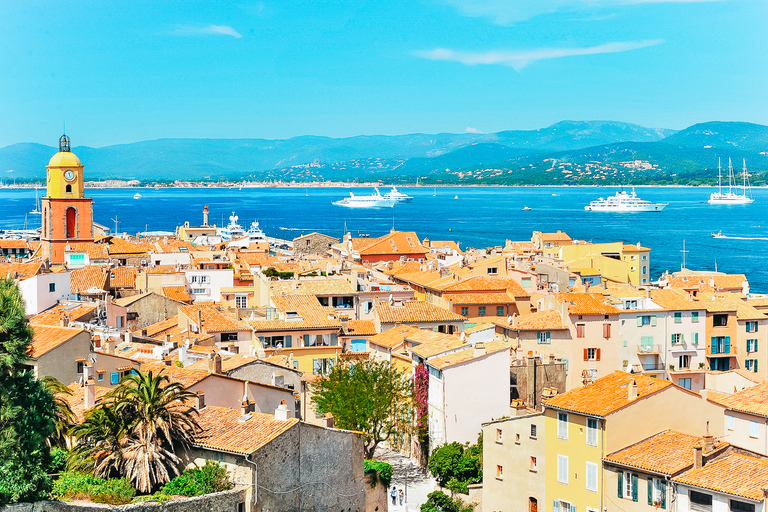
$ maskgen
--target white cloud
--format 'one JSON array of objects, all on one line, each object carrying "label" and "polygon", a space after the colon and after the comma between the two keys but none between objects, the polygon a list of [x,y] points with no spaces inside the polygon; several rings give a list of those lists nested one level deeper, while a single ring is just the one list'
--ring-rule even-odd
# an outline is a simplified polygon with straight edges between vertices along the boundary
[{"label": "white cloud", "polygon": [[233,28],[229,26],[212,25],[202,27],[184,26],[179,26],[174,30],[174,34],[187,36],[198,35],[222,35],[231,36],[235,38],[242,38],[242,35]]},{"label": "white cloud", "polygon": [[484,133],[478,129],[473,127],[467,126],[465,130],[465,133],[480,134]]},{"label": "white cloud", "polygon": [[466,65],[491,64],[509,66],[519,71],[533,62],[541,60],[574,56],[593,55],[609,53],[617,53],[649,47],[663,43],[662,39],[609,43],[590,47],[576,48],[544,48],[520,51],[461,52],[448,49],[439,49],[413,52],[418,57],[433,60],[450,61],[459,62]]},{"label": "white cloud", "polygon": [[450,5],[456,8],[460,14],[467,16],[488,18],[495,23],[504,25],[530,19],[536,16],[561,11],[579,11],[592,8],[606,8],[640,4],[671,3],[698,3],[726,1],[730,0],[444,0]]}]

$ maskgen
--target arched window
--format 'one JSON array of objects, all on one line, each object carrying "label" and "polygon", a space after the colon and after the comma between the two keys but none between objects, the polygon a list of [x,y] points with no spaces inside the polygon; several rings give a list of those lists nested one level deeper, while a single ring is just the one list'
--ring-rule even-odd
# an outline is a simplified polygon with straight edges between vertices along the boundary
[{"label": "arched window", "polygon": [[67,193],[71,193],[72,191],[72,186],[71,184],[67,184],[66,187],[66,191]]},{"label": "arched window", "polygon": [[69,207],[66,211],[66,238],[76,238],[76,217],[77,213],[75,208]]}]

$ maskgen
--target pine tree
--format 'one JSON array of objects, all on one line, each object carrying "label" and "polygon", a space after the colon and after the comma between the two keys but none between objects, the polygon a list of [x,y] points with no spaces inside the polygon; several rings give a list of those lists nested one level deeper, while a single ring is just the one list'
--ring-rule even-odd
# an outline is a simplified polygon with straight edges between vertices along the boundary
[{"label": "pine tree", "polygon": [[50,464],[50,450],[46,440],[54,431],[55,410],[53,397],[44,384],[36,380],[29,366],[25,364],[28,359],[27,351],[32,341],[32,331],[26,319],[23,300],[17,285],[10,279],[0,280],[0,504],[45,499],[50,488],[50,478],[46,475]]}]

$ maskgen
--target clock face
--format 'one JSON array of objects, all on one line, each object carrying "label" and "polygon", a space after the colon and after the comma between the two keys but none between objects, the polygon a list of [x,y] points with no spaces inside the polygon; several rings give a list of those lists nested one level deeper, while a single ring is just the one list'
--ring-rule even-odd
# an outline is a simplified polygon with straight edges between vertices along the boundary
[{"label": "clock face", "polygon": [[67,170],[64,174],[65,179],[68,181],[70,181],[74,179],[75,175],[73,171],[71,170]]}]

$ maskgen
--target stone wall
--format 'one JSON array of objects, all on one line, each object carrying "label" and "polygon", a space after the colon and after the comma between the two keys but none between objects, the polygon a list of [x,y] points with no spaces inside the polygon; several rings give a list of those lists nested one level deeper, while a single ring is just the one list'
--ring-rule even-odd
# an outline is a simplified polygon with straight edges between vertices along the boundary
[{"label": "stone wall", "polygon": [[325,255],[333,244],[339,243],[339,239],[334,237],[318,233],[312,233],[293,239],[293,246],[295,255],[310,254],[316,254]]},{"label": "stone wall", "polygon": [[365,477],[366,490],[365,491],[366,503],[365,512],[388,512],[388,488],[378,481],[375,486],[371,487],[375,473],[367,473]]},{"label": "stone wall", "polygon": [[103,504],[83,503],[72,503],[57,501],[44,501],[33,503],[26,503],[10,505],[0,507],[0,512],[103,512],[107,510],[122,512],[238,512],[238,504],[245,502],[245,489],[235,489],[228,491],[195,497],[177,499],[160,503],[156,502],[149,502],[118,506],[112,506]]},{"label": "stone wall", "polygon": [[[561,360],[556,360],[552,362],[546,357],[544,365],[539,358],[528,357],[527,365],[513,365],[510,369],[511,383],[514,387],[511,399],[522,399],[528,407],[540,409],[542,400],[542,392],[545,387],[556,389],[558,394],[566,392],[566,377],[565,362]],[[515,397],[514,389],[518,390]]]}]

